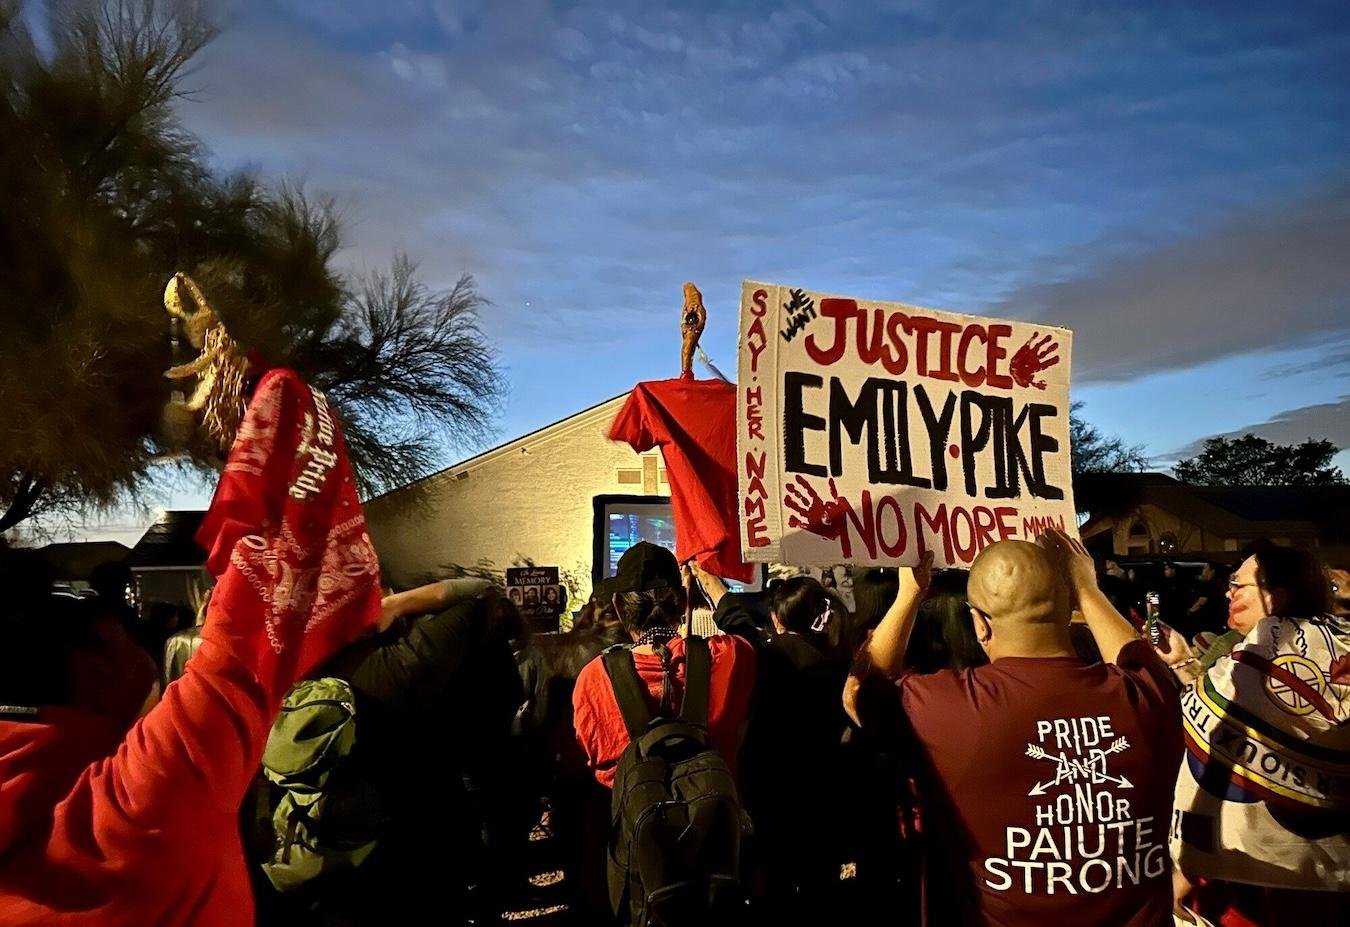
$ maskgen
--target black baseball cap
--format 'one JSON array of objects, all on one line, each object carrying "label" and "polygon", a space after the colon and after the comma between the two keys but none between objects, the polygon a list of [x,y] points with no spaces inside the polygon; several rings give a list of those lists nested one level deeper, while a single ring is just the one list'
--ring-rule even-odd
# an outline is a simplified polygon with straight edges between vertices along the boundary
[{"label": "black baseball cap", "polygon": [[619,560],[615,576],[608,581],[608,593],[639,592],[670,588],[681,588],[683,584],[679,566],[673,553],[661,546],[644,541],[640,541],[628,549]]},{"label": "black baseball cap", "polygon": [[592,600],[603,604],[608,604],[610,599],[615,592],[613,577],[600,580],[594,584],[592,595]]}]

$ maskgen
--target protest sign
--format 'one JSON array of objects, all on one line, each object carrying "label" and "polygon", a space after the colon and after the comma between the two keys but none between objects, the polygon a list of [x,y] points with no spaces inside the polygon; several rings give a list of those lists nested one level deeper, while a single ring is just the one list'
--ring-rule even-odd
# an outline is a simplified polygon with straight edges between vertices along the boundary
[{"label": "protest sign", "polygon": [[950,313],[899,304],[830,296],[793,287],[748,282],[743,283],[738,351],[738,463],[742,556],[748,561],[820,566],[843,563],[865,565],[916,564],[925,550],[934,550],[937,566],[967,567],[984,546],[1003,538],[1033,539],[1050,526],[1076,533],[1070,464],[1068,395],[1072,333],[1066,329]]},{"label": "protest sign", "polygon": [[518,607],[522,617],[527,618],[537,630],[545,626],[555,630],[565,605],[565,596],[559,580],[559,567],[514,567],[505,569],[508,598]]}]

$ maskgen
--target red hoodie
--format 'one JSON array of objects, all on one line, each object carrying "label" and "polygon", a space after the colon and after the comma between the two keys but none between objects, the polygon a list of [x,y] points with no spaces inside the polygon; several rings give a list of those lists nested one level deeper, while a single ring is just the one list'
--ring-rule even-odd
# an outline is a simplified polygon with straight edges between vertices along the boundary
[{"label": "red hoodie", "polygon": [[209,552],[208,566],[219,576],[202,634],[203,643],[181,677],[130,731],[93,713],[59,708],[0,710],[0,925],[230,925],[253,923],[253,903],[238,830],[237,810],[259,767],[263,747],[281,699],[291,684],[379,617],[378,565],[365,528],[340,433],[324,398],[287,370],[270,371],[259,384],[198,539]]}]

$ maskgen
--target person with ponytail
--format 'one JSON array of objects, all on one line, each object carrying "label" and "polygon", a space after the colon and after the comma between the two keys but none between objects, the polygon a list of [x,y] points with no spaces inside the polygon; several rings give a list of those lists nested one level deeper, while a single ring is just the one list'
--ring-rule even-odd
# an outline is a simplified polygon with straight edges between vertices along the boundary
[{"label": "person with ponytail", "polygon": [[[685,643],[679,632],[685,620],[686,593],[683,574],[673,554],[662,546],[640,541],[623,554],[614,577],[605,586],[614,610],[631,642],[631,649],[638,674],[649,690],[649,707],[654,714],[677,712],[684,701]],[[751,643],[737,634],[724,634],[708,639],[711,661],[708,728],[710,742],[735,774],[740,735],[746,719],[755,676],[755,651]],[[601,785],[612,788],[619,758],[630,739],[601,657],[596,657],[581,670],[572,695],[577,740],[588,765]]]}]

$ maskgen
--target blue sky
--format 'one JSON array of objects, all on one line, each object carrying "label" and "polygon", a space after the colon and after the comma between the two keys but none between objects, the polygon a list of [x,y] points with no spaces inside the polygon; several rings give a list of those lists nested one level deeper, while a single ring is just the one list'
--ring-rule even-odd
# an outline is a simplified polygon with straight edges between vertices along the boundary
[{"label": "blue sky", "polygon": [[[1350,448],[1350,8],[1343,2],[1254,3],[852,2],[733,3],[244,1],[221,6],[222,35],[205,51],[180,114],[222,167],[297,178],[343,203],[351,268],[378,268],[402,248],[436,284],[470,271],[493,304],[484,315],[512,382],[498,437],[507,439],[677,369],[680,283],[698,282],[710,311],[704,347],[723,370],[732,371],[739,282],[746,277],[968,312],[1046,320],[1075,330],[1074,391],[1092,422],[1168,460],[1210,435],[1251,429],[1283,441],[1321,435]],[[446,463],[473,450],[448,449]]]}]

